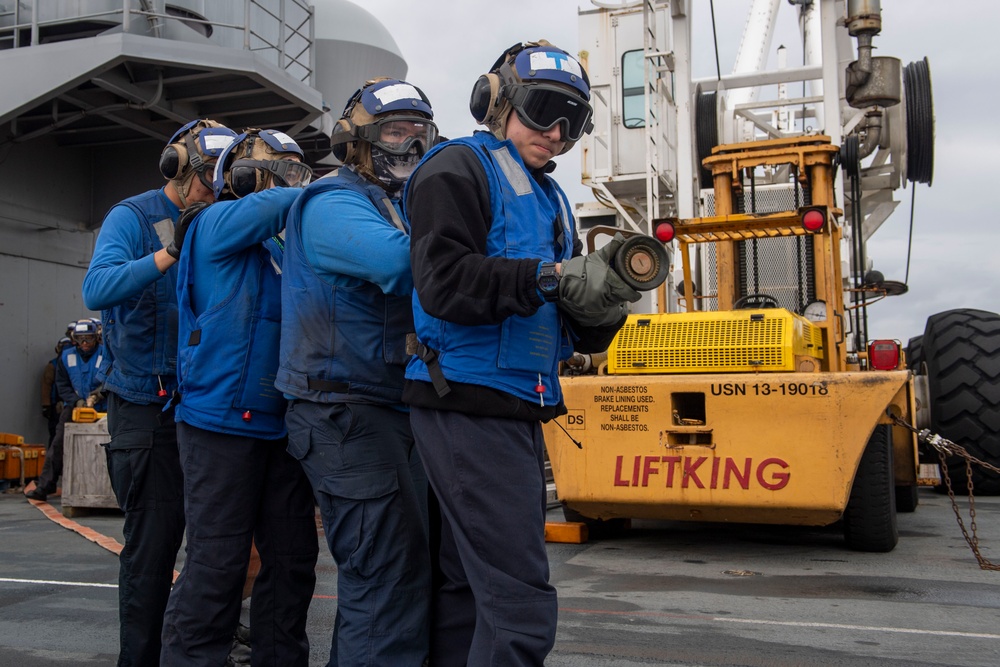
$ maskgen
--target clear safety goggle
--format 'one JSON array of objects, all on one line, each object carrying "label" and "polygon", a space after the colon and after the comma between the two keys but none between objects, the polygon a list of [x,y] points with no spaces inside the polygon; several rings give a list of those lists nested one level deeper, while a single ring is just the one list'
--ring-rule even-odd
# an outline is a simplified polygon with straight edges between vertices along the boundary
[{"label": "clear safety goggle", "polygon": [[561,124],[562,141],[578,141],[583,135],[592,131],[592,107],[580,97],[570,94],[563,88],[541,84],[533,83],[522,85],[513,85],[506,88],[505,93],[520,118],[528,127],[543,132],[551,129],[557,124]]},{"label": "clear safety goggle", "polygon": [[302,162],[291,160],[270,160],[238,159],[233,164],[231,168],[233,181],[238,180],[241,176],[237,170],[263,169],[273,174],[277,185],[283,187],[304,188],[311,182],[313,175],[312,168]]},{"label": "clear safety goggle", "polygon": [[88,343],[96,346],[97,340],[97,336],[93,334],[82,334],[75,336],[75,342],[78,344]]},{"label": "clear safety goggle", "polygon": [[417,145],[418,153],[422,155],[435,145],[438,135],[438,131],[434,123],[424,118],[403,118],[396,116],[377,120],[371,124],[363,126],[358,129],[359,138],[364,139],[388,153],[396,155],[403,155],[409,152],[413,146]]}]

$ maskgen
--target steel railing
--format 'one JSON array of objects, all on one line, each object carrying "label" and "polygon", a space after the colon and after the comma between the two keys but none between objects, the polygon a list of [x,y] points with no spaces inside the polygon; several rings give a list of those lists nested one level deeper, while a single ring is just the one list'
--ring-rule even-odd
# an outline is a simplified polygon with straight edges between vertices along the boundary
[{"label": "steel railing", "polygon": [[[262,53],[280,68],[301,81],[310,81],[314,68],[314,8],[303,0],[230,0],[229,10],[235,14],[241,4],[243,20],[239,23],[199,18],[191,14],[180,15],[157,10],[152,0],[121,0],[121,6],[84,14],[39,20],[39,10],[47,0],[20,0],[11,3],[11,9],[4,11],[0,5],[0,49],[22,48],[40,44],[42,29],[94,20],[108,24],[108,30],[118,24],[125,33],[132,31],[131,25],[134,17],[145,17],[150,27],[149,32],[155,37],[161,37],[164,24],[169,21],[206,26],[208,35],[217,30],[242,32],[242,49]],[[213,0],[213,10],[222,6],[222,0]],[[94,32],[82,33],[80,37],[94,37]]]}]

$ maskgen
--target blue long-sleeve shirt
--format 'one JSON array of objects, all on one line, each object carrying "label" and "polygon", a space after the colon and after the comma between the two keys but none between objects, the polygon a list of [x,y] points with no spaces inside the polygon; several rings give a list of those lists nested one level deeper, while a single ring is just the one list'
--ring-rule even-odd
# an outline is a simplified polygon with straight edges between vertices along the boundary
[{"label": "blue long-sleeve shirt", "polygon": [[[388,224],[366,197],[356,192],[345,190],[336,190],[317,195],[308,201],[303,210],[301,234],[307,260],[320,277],[334,286],[354,287],[366,282],[375,284],[386,294],[401,296],[411,294],[413,287],[410,260],[409,238],[406,233]],[[393,203],[398,213],[399,209],[398,201]]]},{"label": "blue long-sleeve shirt", "polygon": [[301,190],[290,188],[271,188],[242,199],[215,203],[196,217],[198,233],[193,240],[196,260],[196,278],[191,296],[193,310],[196,315],[230,297],[243,272],[247,259],[246,250],[278,234],[283,230],[285,215]]},{"label": "blue long-sleeve shirt", "polygon": [[279,244],[271,240],[283,229],[287,212],[301,191],[289,188],[271,188],[238,200],[215,203],[199,213],[189,228],[179,265],[178,300],[179,304],[178,367],[181,400],[175,404],[175,420],[203,429],[249,437],[276,439],[285,435],[284,419],[285,401],[273,385],[278,363],[281,311],[279,278],[282,255]]},{"label": "blue long-sleeve shirt", "polygon": [[156,266],[155,253],[173,240],[175,223],[180,212],[162,188],[148,191],[124,200],[110,210],[104,219],[90,267],[84,279],[82,293],[87,308],[102,310],[107,367],[102,373],[106,389],[135,404],[165,403],[176,387],[176,334],[177,302],[176,293],[177,267],[172,265],[162,274]]},{"label": "blue long-sleeve shirt", "polygon": [[[109,212],[102,225],[99,238],[90,266],[83,282],[82,293],[85,306],[90,310],[99,311],[111,308],[139,294],[148,286],[163,276],[156,266],[153,254],[145,251],[139,229],[140,222],[134,211],[126,206],[117,206]],[[180,212],[161,189],[158,194],[172,213],[172,222],[176,220]]]}]

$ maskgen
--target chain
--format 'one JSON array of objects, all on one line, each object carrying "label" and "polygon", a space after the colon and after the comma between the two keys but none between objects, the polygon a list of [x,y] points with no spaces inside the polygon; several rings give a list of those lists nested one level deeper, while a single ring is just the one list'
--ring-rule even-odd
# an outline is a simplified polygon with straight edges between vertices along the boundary
[{"label": "chain", "polygon": [[[965,448],[937,434],[931,433],[929,429],[918,430],[898,416],[889,413],[889,417],[896,425],[906,428],[916,434],[919,440],[931,446],[937,451],[940,461],[940,470],[959,526],[964,537],[974,554],[981,569],[987,570],[1000,571],[1000,565],[993,564],[980,553],[977,530],[972,471],[973,462],[993,471],[1000,473],[1000,468],[980,460],[968,453]],[[957,503],[948,469],[947,456],[961,457],[965,460],[969,506],[970,523],[968,531]]]}]

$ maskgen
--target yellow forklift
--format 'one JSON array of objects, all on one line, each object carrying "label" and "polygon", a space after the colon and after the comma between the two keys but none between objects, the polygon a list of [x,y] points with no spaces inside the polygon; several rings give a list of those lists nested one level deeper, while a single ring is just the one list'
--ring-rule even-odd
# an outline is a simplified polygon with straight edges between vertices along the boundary
[{"label": "yellow forklift", "polygon": [[[896,513],[916,510],[919,485],[1000,494],[1000,314],[961,307],[929,317],[922,336],[911,337],[905,351],[897,340],[871,340],[867,316],[877,301],[907,292],[906,281],[886,280],[869,256],[869,240],[894,213],[900,188],[932,183],[935,122],[927,58],[906,64],[874,48],[883,23],[880,0],[820,0],[786,3],[754,2],[747,15],[731,72],[725,75],[717,48],[713,76],[698,78],[693,57],[710,24],[715,45],[735,39],[715,36],[715,20],[696,26],[703,3],[646,0],[579,11],[580,56],[590,72],[595,131],[581,140],[582,179],[597,201],[578,204],[574,214],[591,251],[600,235],[653,236],[665,245],[666,259],[642,252],[616,263],[616,271],[636,288],[666,274],[664,284],[644,294],[606,354],[567,362],[562,379],[568,413],[544,426],[556,491],[567,519],[587,522],[592,532],[615,532],[633,518],[823,526],[841,522],[849,548],[888,552],[897,544]],[[775,35],[790,11],[802,37],[786,49]],[[986,465],[969,468],[967,455],[929,443],[936,433]]]},{"label": "yellow forklift", "polygon": [[[683,294],[682,312],[631,314],[596,373],[562,377],[568,413],[544,427],[557,492],[568,517],[611,529],[635,518],[825,526],[842,520],[847,546],[860,551],[890,552],[898,542],[896,511],[913,511],[917,505],[918,445],[914,432],[894,424],[893,416],[914,424],[916,409],[913,381],[898,341],[872,341],[861,349],[847,344],[849,318],[866,300],[845,296],[841,259],[842,211],[835,206],[834,183],[841,151],[827,136],[815,135],[716,146],[702,162],[713,184],[715,216],[655,219],[652,226],[659,241],[676,242],[684,276],[676,291]],[[785,175],[793,193],[793,209],[757,214],[755,174],[767,174],[771,182]],[[714,291],[697,290],[692,257],[714,257]],[[715,253],[691,253],[698,244],[712,244]],[[660,305],[668,301],[661,286]]]}]

